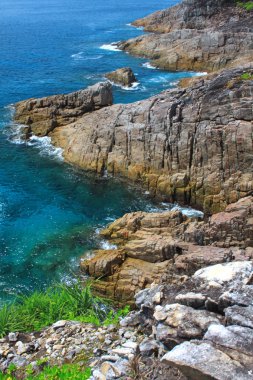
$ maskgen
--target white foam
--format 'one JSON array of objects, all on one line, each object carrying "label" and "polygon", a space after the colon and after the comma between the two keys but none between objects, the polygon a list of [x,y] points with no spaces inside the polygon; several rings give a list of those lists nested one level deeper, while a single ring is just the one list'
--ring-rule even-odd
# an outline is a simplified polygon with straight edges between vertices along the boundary
[{"label": "white foam", "polygon": [[204,213],[198,210],[197,210],[190,208],[185,208],[181,207],[178,205],[174,206],[171,210],[172,211],[178,210],[182,212],[185,215],[189,217],[198,217],[203,218],[204,214]]},{"label": "white foam", "polygon": [[56,159],[60,161],[63,161],[63,157],[62,152],[63,154],[63,149],[58,147],[53,146],[51,142],[51,138],[47,136],[43,137],[33,136],[32,135],[27,143],[28,146],[32,146],[39,149],[40,151],[40,155],[44,156],[48,156]]},{"label": "white foam", "polygon": [[134,91],[138,90],[138,88],[140,84],[139,82],[136,82],[132,83],[131,87],[124,86],[120,86],[121,88],[127,91]]},{"label": "white foam", "polygon": [[198,77],[207,75],[209,73],[205,72],[196,72],[195,75],[196,76]]},{"label": "white foam", "polygon": [[115,52],[120,51],[120,50],[117,45],[118,43],[116,42],[114,42],[110,44],[104,44],[100,46],[100,49],[105,50],[111,51]]},{"label": "white foam", "polygon": [[72,58],[79,60],[79,59],[83,59],[83,56],[84,52],[77,52],[79,53],[72,54],[71,57]]},{"label": "white foam", "polygon": [[139,89],[140,83],[138,82],[134,82],[131,87],[125,86],[119,84],[109,80],[106,77],[105,80],[110,82],[113,85],[127,91],[135,91]]},{"label": "white foam", "polygon": [[9,135],[8,136],[8,141],[14,144],[20,145],[25,143],[24,136],[24,128],[28,127],[27,126],[20,124],[13,123],[12,125],[8,126],[5,130],[5,134]]},{"label": "white foam", "polygon": [[158,69],[156,67],[150,64],[150,62],[145,62],[147,63],[143,63],[142,66],[149,69]]},{"label": "white foam", "polygon": [[133,28],[134,28],[138,30],[144,30],[144,28],[145,27],[141,26],[138,27],[130,23],[128,23],[125,25]]},{"label": "white foam", "polygon": [[80,52],[78,53],[70,55],[72,56],[70,57],[74,59],[75,60],[83,60],[81,61],[96,60],[100,59],[104,56],[102,55],[88,56],[84,56],[85,53],[84,52]]},{"label": "white foam", "polygon": [[51,143],[51,138],[46,136],[44,137],[40,137],[33,135],[27,140],[24,135],[24,128],[28,128],[26,125],[18,124],[13,123],[12,125],[8,126],[5,130],[5,132],[8,136],[8,141],[14,144],[21,145],[31,146],[36,148],[40,150],[40,155],[45,156],[51,157],[60,161],[63,161],[63,154],[62,156],[63,150],[58,147],[54,147]]},{"label": "white foam", "polygon": [[100,245],[101,249],[106,250],[113,250],[117,249],[117,246],[114,244],[112,244],[107,241],[105,241],[103,240]]}]

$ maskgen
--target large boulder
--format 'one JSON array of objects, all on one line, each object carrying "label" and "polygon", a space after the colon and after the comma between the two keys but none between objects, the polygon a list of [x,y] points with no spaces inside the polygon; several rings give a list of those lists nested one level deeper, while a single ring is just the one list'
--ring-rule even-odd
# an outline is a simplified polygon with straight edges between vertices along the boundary
[{"label": "large boulder", "polygon": [[209,343],[189,342],[185,342],[180,345],[176,346],[173,350],[164,355],[163,360],[166,364],[175,366],[186,375],[188,380],[252,380],[252,376],[247,369],[242,366],[239,362],[235,361],[228,355],[219,350]]},{"label": "large boulder", "polygon": [[126,87],[132,87],[133,84],[137,82],[137,80],[131,68],[127,67],[126,68],[122,68],[118,69],[117,70],[106,74],[106,78],[115,83]]}]

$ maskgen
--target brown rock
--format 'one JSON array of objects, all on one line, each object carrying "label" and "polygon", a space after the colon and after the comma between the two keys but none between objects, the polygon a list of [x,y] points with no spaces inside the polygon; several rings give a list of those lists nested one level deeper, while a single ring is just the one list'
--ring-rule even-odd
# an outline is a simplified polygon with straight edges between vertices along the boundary
[{"label": "brown rock", "polygon": [[28,134],[31,133],[41,136],[45,136],[55,128],[61,126],[66,125],[75,121],[87,112],[93,111],[112,104],[113,102],[112,91],[110,83],[98,83],[98,84],[70,94],[64,95],[59,95],[51,96],[39,99],[31,99],[17,103],[16,106],[15,120],[21,124],[25,124],[29,126]]},{"label": "brown rock", "polygon": [[106,78],[113,82],[117,84],[122,85],[126,87],[131,87],[137,80],[131,68],[127,67],[126,68],[122,68],[112,72],[106,74]]}]

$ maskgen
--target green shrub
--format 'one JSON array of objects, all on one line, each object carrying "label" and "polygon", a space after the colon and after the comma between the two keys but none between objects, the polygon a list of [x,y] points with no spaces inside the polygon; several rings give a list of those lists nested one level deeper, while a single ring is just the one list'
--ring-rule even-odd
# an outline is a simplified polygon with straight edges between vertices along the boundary
[{"label": "green shrub", "polygon": [[106,324],[117,323],[120,317],[126,315],[128,308],[116,312],[108,300],[103,299],[92,294],[91,288],[91,284],[88,284],[84,287],[81,283],[77,283],[70,286],[59,284],[53,286],[42,292],[37,291],[30,295],[19,296],[13,303],[3,306],[0,312],[0,338],[6,335],[10,332],[16,331],[23,332],[31,332],[39,330],[54,323],[59,320],[74,320],[99,325],[105,322]]},{"label": "green shrub", "polygon": [[[68,379],[75,380],[86,380],[90,378],[91,374],[91,368],[83,368],[76,364],[66,364],[60,367],[56,366],[51,367],[47,366],[38,374],[31,373],[26,375],[25,379],[30,380],[70,380]],[[17,380],[13,374],[13,370],[5,374],[0,373],[0,380]]]},{"label": "green shrub", "polygon": [[252,11],[253,9],[253,1],[238,1],[237,4],[238,6],[247,10],[248,11]]},{"label": "green shrub", "polygon": [[246,80],[253,80],[253,74],[249,73],[244,73],[241,75],[241,79]]}]

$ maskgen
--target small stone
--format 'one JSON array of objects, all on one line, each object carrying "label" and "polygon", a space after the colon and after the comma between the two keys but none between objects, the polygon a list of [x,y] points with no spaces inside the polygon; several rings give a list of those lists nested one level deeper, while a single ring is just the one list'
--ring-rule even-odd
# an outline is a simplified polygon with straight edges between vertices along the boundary
[{"label": "small stone", "polygon": [[61,320],[57,322],[52,325],[52,328],[56,330],[57,329],[65,327],[67,323],[67,321],[63,320]]},{"label": "small stone", "polygon": [[159,349],[159,345],[158,344],[154,339],[150,338],[145,338],[140,345],[140,352],[142,356],[146,356],[148,357],[154,354],[157,354]]},{"label": "small stone", "polygon": [[9,333],[8,336],[8,340],[11,342],[17,342],[19,334],[20,333]]}]

